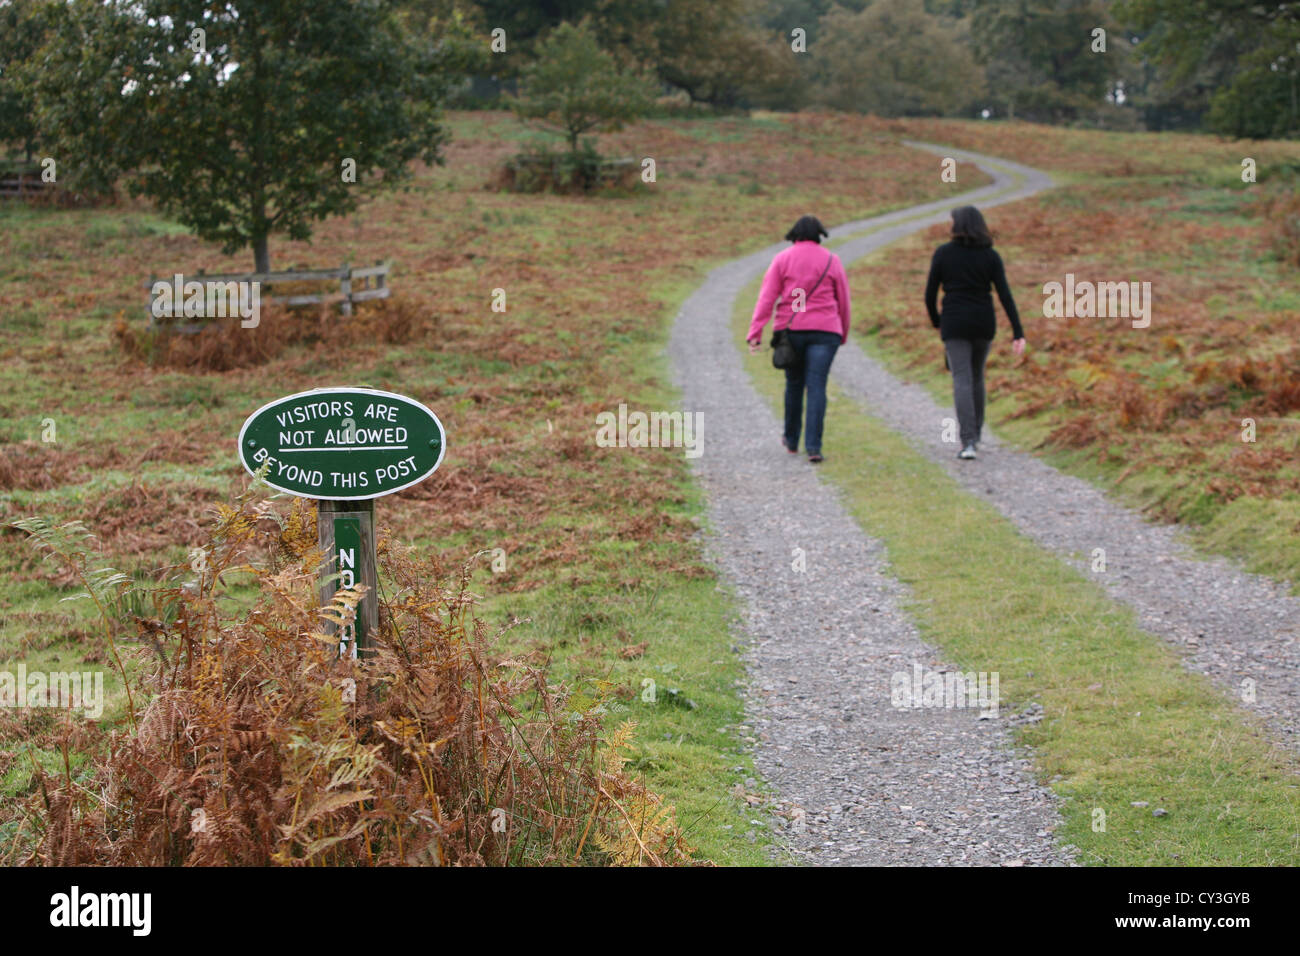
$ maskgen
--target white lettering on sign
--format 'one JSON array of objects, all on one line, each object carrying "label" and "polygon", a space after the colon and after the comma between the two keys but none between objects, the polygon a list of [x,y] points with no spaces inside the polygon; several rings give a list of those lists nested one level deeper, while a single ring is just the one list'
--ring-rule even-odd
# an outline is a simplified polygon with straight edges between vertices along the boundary
[{"label": "white lettering on sign", "polygon": [[396,464],[383,466],[374,470],[376,480],[381,481],[386,478],[390,481],[412,474],[417,470],[414,456],[409,456]]},{"label": "white lettering on sign", "polygon": [[318,487],[323,483],[324,475],[320,470],[307,470],[293,464],[271,459],[277,467],[275,474],[276,478],[286,478],[291,481],[304,483],[312,487]]},{"label": "white lettering on sign", "polygon": [[[288,430],[279,432],[279,452],[313,452],[337,450],[362,451],[408,451],[409,431],[404,427],[358,427],[352,417],[354,404],[350,401],[331,400],[312,403],[292,408],[276,416],[281,426],[339,416],[339,427],[328,427],[318,445],[314,430]],[[400,410],[398,406],[372,402],[367,405],[363,417],[384,422],[396,422]]]},{"label": "white lettering on sign", "polygon": [[343,389],[322,389],[295,395],[264,407],[248,419],[240,436],[241,456],[251,473],[264,467],[268,484],[281,490],[316,498],[366,498],[389,494],[425,477],[441,462],[445,434],[433,413],[413,399],[374,390],[369,394],[355,394]]},{"label": "white lettering on sign", "polygon": [[[339,445],[343,446],[362,445],[371,445],[384,446],[384,450],[407,450],[408,429],[400,427],[379,429],[375,428],[328,429],[323,440],[324,445]],[[285,443],[283,437],[286,433],[281,432],[281,445]]]},{"label": "white lettering on sign", "polygon": [[365,488],[369,486],[369,476],[363,472],[331,472],[330,476],[334,487],[344,489]]},{"label": "white lettering on sign", "polygon": [[340,586],[346,588],[354,587],[355,581],[356,553],[354,548],[339,549]]},{"label": "white lettering on sign", "polygon": [[350,400],[339,401],[333,400],[295,406],[282,413],[277,414],[276,419],[282,427],[286,427],[291,423],[303,423],[320,418],[353,416],[353,406]]}]

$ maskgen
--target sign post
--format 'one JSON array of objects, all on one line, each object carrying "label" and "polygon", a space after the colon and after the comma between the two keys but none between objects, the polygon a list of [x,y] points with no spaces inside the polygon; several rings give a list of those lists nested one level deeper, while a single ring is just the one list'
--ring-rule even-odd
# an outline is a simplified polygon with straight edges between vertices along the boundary
[{"label": "sign post", "polygon": [[317,528],[319,545],[323,554],[329,556],[329,571],[338,573],[336,578],[326,573],[321,582],[321,605],[328,604],[337,590],[359,584],[365,585],[367,590],[358,606],[354,623],[343,628],[339,635],[339,657],[354,656],[367,645],[367,638],[378,632],[377,571],[375,562],[374,499],[356,502],[323,499],[318,502]]},{"label": "sign post", "polygon": [[429,477],[440,466],[445,450],[445,431],[434,413],[415,399],[384,391],[359,388],[323,388],[287,396],[263,406],[246,420],[238,438],[241,464],[253,474],[266,465],[265,483],[281,492],[317,500],[318,541],[326,559],[320,587],[322,604],[327,604],[339,588],[361,583],[368,588],[357,608],[355,623],[339,632],[339,657],[356,657],[378,630],[377,580],[374,499],[403,489]]}]

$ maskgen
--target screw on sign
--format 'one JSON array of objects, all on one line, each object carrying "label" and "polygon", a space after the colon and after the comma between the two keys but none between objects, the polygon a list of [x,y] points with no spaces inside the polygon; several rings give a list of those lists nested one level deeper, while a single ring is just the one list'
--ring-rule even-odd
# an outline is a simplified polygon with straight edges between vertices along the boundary
[{"label": "screw on sign", "polygon": [[355,622],[339,629],[340,655],[354,657],[378,627],[373,499],[399,491],[428,478],[440,465],[445,451],[445,430],[435,414],[420,402],[405,396],[368,388],[322,388],[286,396],[264,405],[245,420],[238,439],[239,460],[252,475],[266,467],[265,482],[277,491],[318,500],[318,541],[328,560],[321,579],[321,603],[329,603],[337,589],[361,583],[368,588],[358,607]]}]

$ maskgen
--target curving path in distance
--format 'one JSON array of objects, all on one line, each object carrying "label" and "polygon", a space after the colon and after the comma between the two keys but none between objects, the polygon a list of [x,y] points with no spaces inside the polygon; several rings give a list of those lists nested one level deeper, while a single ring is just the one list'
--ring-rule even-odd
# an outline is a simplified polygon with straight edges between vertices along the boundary
[{"label": "curving path in distance", "polygon": [[[782,243],[716,268],[681,307],[668,348],[687,409],[704,412],[713,423],[705,454],[693,462],[709,502],[708,548],[713,561],[741,599],[751,678],[748,700],[756,743],[755,762],[788,810],[790,844],[805,860],[834,864],[1069,864],[1073,848],[1057,846],[1051,835],[1059,821],[1053,795],[1033,781],[1028,764],[1009,745],[1006,716],[982,721],[978,710],[895,709],[890,702],[890,676],[914,668],[945,671],[942,655],[921,640],[900,606],[905,589],[887,575],[881,545],[862,531],[803,457],[783,454],[778,443],[781,424],[745,374],[730,320],[736,294],[763,272]],[[1181,648],[1185,665],[1232,689],[1287,745],[1300,745],[1300,602],[1273,580],[1246,573],[1232,561],[1196,559],[1178,528],[1151,525],[1086,482],[1068,476],[988,435],[977,463],[958,463],[939,435],[952,408],[938,406],[920,386],[901,382],[862,352],[851,340],[836,356],[833,379],[852,398],[946,469],[970,492],[991,502],[1026,535],[1088,574],[1093,548],[1105,548],[1107,571],[1096,578],[1113,598],[1134,607],[1144,628]],[[954,206],[970,202],[986,208],[1029,196],[1053,185],[1047,173],[1000,159],[927,144],[907,145],[974,163],[994,178],[992,184],[957,196],[838,226],[830,234],[845,264],[945,218]],[[807,572],[792,570],[800,548]]]},{"label": "curving path in distance", "polygon": [[[736,294],[765,269],[780,244],[717,268],[682,306],[668,347],[686,407],[714,422],[705,452],[694,464],[709,500],[710,555],[743,602],[752,688],[748,697],[757,740],[756,764],[787,807],[790,844],[810,862],[849,864],[1066,864],[1072,856],[1051,837],[1060,820],[1052,793],[1033,781],[1028,762],[1011,750],[1005,720],[981,719],[979,709],[896,709],[891,702],[891,674],[945,669],[941,656],[921,639],[900,606],[904,588],[886,574],[881,544],[863,533],[805,459],[779,451],[780,423],[749,382],[729,322]],[[954,197],[839,226],[831,238],[873,232],[835,250],[846,260],[945,218],[953,205],[973,201],[988,206],[1026,196],[1051,184],[1047,175],[1015,164],[998,163],[991,185]],[[807,571],[793,570],[800,548]]]}]

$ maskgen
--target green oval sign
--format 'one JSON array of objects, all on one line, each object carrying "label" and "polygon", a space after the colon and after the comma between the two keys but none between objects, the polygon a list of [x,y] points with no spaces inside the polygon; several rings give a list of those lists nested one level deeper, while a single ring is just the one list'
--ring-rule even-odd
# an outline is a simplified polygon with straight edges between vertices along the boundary
[{"label": "green oval sign", "polygon": [[270,460],[265,482],[274,488],[303,498],[348,500],[369,499],[394,493],[429,477],[440,465],[445,449],[445,434],[442,424],[430,409],[414,399],[385,391],[356,388],[322,388],[287,396],[263,406],[246,420],[240,432],[238,444],[241,463],[252,474]]}]

